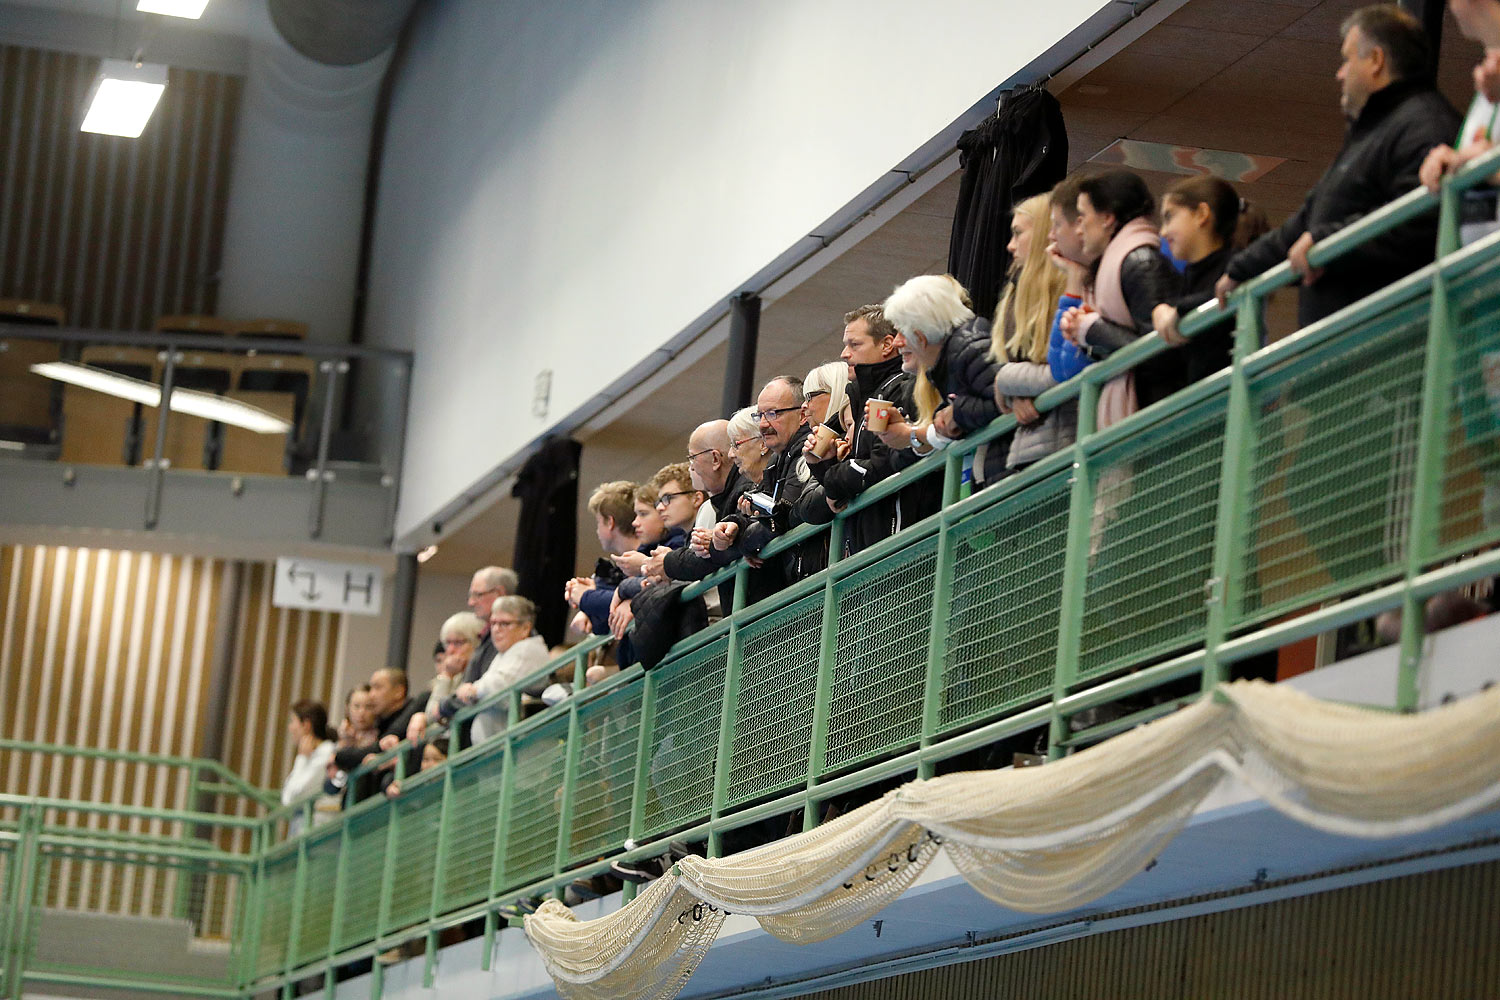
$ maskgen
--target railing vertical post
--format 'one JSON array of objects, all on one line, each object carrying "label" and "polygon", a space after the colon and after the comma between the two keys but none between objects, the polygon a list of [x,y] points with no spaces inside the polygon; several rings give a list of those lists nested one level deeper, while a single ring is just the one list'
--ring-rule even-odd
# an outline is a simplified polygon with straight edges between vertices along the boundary
[{"label": "railing vertical post", "polygon": [[722,834],[716,823],[722,813],[729,780],[736,721],[736,711],[742,667],[739,612],[745,607],[749,576],[748,567],[741,561],[735,572],[735,587],[726,652],[725,679],[723,691],[710,814],[712,825],[708,839],[708,857],[715,858],[722,856]]},{"label": "railing vertical post", "polygon": [[9,930],[12,945],[6,963],[7,988],[11,1000],[22,1000],[24,984],[26,960],[40,869],[42,862],[37,840],[41,824],[41,813],[34,805],[22,808],[18,828],[16,868],[19,876],[15,881],[13,917]]},{"label": "railing vertical post", "polygon": [[350,823],[346,817],[341,817],[339,852],[335,865],[334,893],[330,917],[328,953],[328,967],[325,973],[325,994],[328,1000],[334,1000],[336,993],[333,959],[340,949],[345,900],[348,890],[348,861],[351,851]]},{"label": "railing vertical post", "polygon": [[1254,416],[1248,375],[1244,369],[1244,359],[1260,348],[1262,298],[1253,288],[1241,295],[1237,305],[1230,387],[1225,416],[1224,451],[1221,460],[1219,491],[1211,571],[1204,589],[1207,612],[1205,626],[1205,658],[1200,687],[1206,692],[1228,678],[1228,665],[1219,661],[1218,648],[1226,640],[1242,601],[1242,546],[1245,533],[1245,478],[1253,467],[1255,448]]},{"label": "railing vertical post", "polygon": [[[952,521],[945,510],[958,498],[964,456],[951,452],[945,457],[943,479],[943,510],[940,516],[934,575],[933,602],[930,618],[930,632],[921,708],[920,747],[925,750],[933,741],[939,726],[944,662],[946,657],[948,610],[951,600],[953,569]],[[918,765],[918,776],[924,780],[934,775],[936,762],[924,758]]]},{"label": "railing vertical post", "polygon": [[[578,762],[583,735],[581,731],[577,697],[569,699],[568,733],[564,749],[564,767],[562,793],[559,814],[559,824],[555,847],[553,871],[554,876],[560,877],[567,865],[569,849],[572,841],[573,812],[575,803]],[[560,897],[562,888],[560,884],[553,887]]]},{"label": "railing vertical post", "polygon": [[294,876],[292,906],[286,948],[283,959],[283,974],[288,976],[296,965],[296,947],[300,938],[307,879],[308,858],[307,838],[299,835],[296,848],[297,860]]},{"label": "railing vertical post", "polygon": [[823,595],[823,614],[821,626],[806,787],[809,797],[804,807],[803,830],[811,830],[817,825],[818,809],[812,793],[826,763],[827,736],[830,694],[837,647],[837,598],[835,565],[839,558],[843,543],[844,517],[836,517],[831,526],[829,537],[829,570],[825,579]]},{"label": "railing vertical post", "polygon": [[397,858],[400,846],[399,833],[400,819],[395,799],[384,804],[387,815],[386,843],[382,858],[382,869],[380,891],[374,933],[376,945],[376,968],[380,968],[382,964],[378,961],[379,947],[390,922],[395,888]]},{"label": "railing vertical post", "polygon": [[[642,705],[638,726],[636,756],[632,780],[631,807],[627,830],[627,839],[632,844],[636,843],[644,836],[646,804],[650,793],[650,765],[654,744],[654,735],[657,689],[656,670],[645,671],[643,680]],[[624,887],[624,899],[627,903],[634,898],[635,883],[627,882]]]},{"label": "railing vertical post", "polygon": [[170,345],[162,355],[163,362],[161,392],[156,421],[156,435],[153,455],[145,460],[150,470],[146,508],[144,516],[144,527],[149,530],[155,528],[159,520],[165,470],[168,463],[165,456],[170,409],[170,401],[173,391],[176,365],[182,356]]},{"label": "railing vertical post", "polygon": [[1080,389],[1072,477],[1070,484],[1070,503],[1060,595],[1058,645],[1054,668],[1053,705],[1049,727],[1049,756],[1055,758],[1062,755],[1069,722],[1056,707],[1057,702],[1066,696],[1076,679],[1081,645],[1081,633],[1090,548],[1094,499],[1094,486],[1085,444],[1095,430],[1100,385],[1086,379]]},{"label": "railing vertical post", "polygon": [[245,932],[247,939],[242,960],[241,986],[247,987],[260,976],[259,957],[263,917],[266,859],[271,821],[267,820],[251,829],[251,846],[254,859],[250,884],[248,889],[249,901],[246,912]]},{"label": "railing vertical post", "polygon": [[[188,916],[191,887],[194,880],[193,872],[180,868],[175,871],[175,885],[173,911],[174,917],[180,920]],[[199,788],[198,765],[193,763],[188,766],[188,791],[185,808],[199,812],[204,804],[199,802]],[[182,822],[182,846],[187,847],[194,838],[196,832],[192,826]]]},{"label": "railing vertical post", "polygon": [[508,838],[515,769],[513,739],[508,730],[499,737],[503,739],[501,787],[498,799],[495,827],[495,839],[492,851],[491,876],[486,914],[485,944],[481,959],[481,969],[488,971],[493,950],[497,914],[494,909],[495,902],[505,887],[506,846]]},{"label": "railing vertical post", "polygon": [[455,793],[453,786],[452,767],[443,767],[442,772],[442,794],[437,832],[438,840],[434,864],[433,883],[430,899],[429,926],[427,930],[423,978],[424,988],[431,988],[436,955],[437,933],[432,926],[441,912],[442,888],[445,884],[448,861],[448,834],[452,812],[452,800]]},{"label": "railing vertical post", "polygon": [[[1412,712],[1418,707],[1420,670],[1425,632],[1425,602],[1414,596],[1410,582],[1419,575],[1437,547],[1440,529],[1449,399],[1457,349],[1456,326],[1448,279],[1439,264],[1434,270],[1426,345],[1410,524],[1408,531],[1396,702],[1397,708]],[[1459,248],[1459,195],[1446,177],[1442,184],[1436,254],[1438,261]]]}]

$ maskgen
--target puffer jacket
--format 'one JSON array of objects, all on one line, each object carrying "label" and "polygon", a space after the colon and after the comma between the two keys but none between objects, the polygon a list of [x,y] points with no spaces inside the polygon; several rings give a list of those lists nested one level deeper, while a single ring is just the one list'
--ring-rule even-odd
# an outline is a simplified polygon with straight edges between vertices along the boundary
[{"label": "puffer jacket", "polygon": [[[1012,470],[1035,462],[1073,444],[1076,438],[1077,414],[1077,400],[1072,400],[1051,411],[1042,413],[1040,422],[1030,425],[1020,425],[1015,429],[1006,467]],[[1004,362],[998,369],[994,384],[997,404],[1002,397],[1033,398],[1058,384],[1053,377],[1049,364],[1024,360]]]},{"label": "puffer jacket", "polygon": [[[944,340],[938,360],[926,373],[928,379],[952,408],[956,424],[968,435],[985,428],[1001,414],[994,398],[993,386],[999,363],[990,355],[991,325],[989,320],[977,315],[952,330]],[[975,451],[976,478],[985,483],[992,483],[1004,475],[1010,444],[1007,436],[985,444]]]},{"label": "puffer jacket", "polygon": [[[1156,305],[1174,300],[1181,291],[1181,278],[1156,246],[1136,248],[1126,255],[1120,269],[1120,284],[1134,324],[1125,326],[1099,316],[1088,329],[1085,351],[1097,359],[1104,359],[1153,330],[1152,313]],[[1135,384],[1139,407],[1143,408],[1166,397],[1186,384],[1184,363],[1180,353],[1169,351],[1135,365]]]}]

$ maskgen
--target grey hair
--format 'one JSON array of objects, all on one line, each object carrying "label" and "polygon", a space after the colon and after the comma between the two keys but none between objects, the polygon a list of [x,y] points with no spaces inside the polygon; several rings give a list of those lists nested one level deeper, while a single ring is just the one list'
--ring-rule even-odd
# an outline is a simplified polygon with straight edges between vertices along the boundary
[{"label": "grey hair", "polygon": [[501,589],[507,594],[513,594],[517,591],[519,584],[518,574],[510,568],[495,566],[487,566],[477,571],[475,575],[479,577],[487,589]]},{"label": "grey hair", "polygon": [[758,423],[754,415],[756,411],[755,407],[746,407],[735,412],[728,420],[727,427],[731,443],[748,438],[761,436]]},{"label": "grey hair", "polygon": [[497,598],[491,610],[492,619],[497,611],[513,615],[517,620],[522,620],[533,626],[536,619],[536,608],[534,603],[528,598],[518,595],[508,595]]},{"label": "grey hair", "polygon": [[805,392],[802,380],[793,375],[779,375],[768,380],[765,387],[767,388],[779,382],[785,384],[792,392],[794,404],[800,406],[805,400]]},{"label": "grey hair", "polygon": [[803,383],[808,394],[821,391],[829,394],[828,418],[838,417],[847,403],[848,367],[843,361],[825,363],[811,370]]},{"label": "grey hair", "polygon": [[439,639],[445,641],[451,638],[459,638],[472,643],[477,642],[486,625],[477,615],[470,611],[465,610],[454,614],[444,621],[439,631]]},{"label": "grey hair", "polygon": [[968,296],[961,284],[949,274],[916,276],[896,288],[884,303],[883,310],[886,317],[904,337],[919,332],[928,344],[941,343],[952,330],[973,318],[975,314],[966,303]]}]

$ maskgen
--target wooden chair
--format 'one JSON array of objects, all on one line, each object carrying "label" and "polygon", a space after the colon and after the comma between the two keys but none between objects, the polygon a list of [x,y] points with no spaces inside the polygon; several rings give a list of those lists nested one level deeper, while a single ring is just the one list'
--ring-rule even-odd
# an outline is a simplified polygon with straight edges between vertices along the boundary
[{"label": "wooden chair", "polygon": [[[90,389],[66,385],[63,392],[61,460],[70,464],[131,465],[139,460],[144,408],[139,404]],[[84,347],[79,360],[87,365],[145,381],[157,382],[160,364],[158,352],[152,349],[103,345]]]},{"label": "wooden chair", "polygon": [[235,326],[230,321],[218,317],[205,315],[187,314],[183,315],[170,315],[158,317],[153,328],[156,332],[189,334],[209,336],[230,336]]},{"label": "wooden chair", "polygon": [[[31,372],[31,365],[61,360],[61,346],[59,342],[21,338],[0,338],[0,438],[31,443],[56,441],[60,412],[61,394],[57,383]],[[14,299],[0,299],[0,322],[18,325],[53,327],[64,325],[66,314],[62,307],[55,304]]]},{"label": "wooden chair", "polygon": [[[217,466],[223,427],[218,422],[174,411],[170,416],[163,455],[173,469],[211,469]],[[195,351],[182,353],[174,366],[173,389],[192,390],[223,396],[232,387],[240,361],[236,355]],[[141,460],[155,457],[159,412],[153,409],[146,411]],[[156,381],[165,376],[163,370]]]},{"label": "wooden chair", "polygon": [[[272,475],[284,475],[288,473],[289,446],[292,439],[291,434],[265,434],[238,427],[224,425],[218,468],[226,472]],[[226,394],[226,398],[237,400],[258,407],[295,424],[296,397],[290,393],[247,391],[236,390]]]},{"label": "wooden chair", "polygon": [[298,321],[267,318],[240,321],[233,326],[233,333],[238,336],[271,339],[300,341],[306,339],[308,329],[307,324]]}]

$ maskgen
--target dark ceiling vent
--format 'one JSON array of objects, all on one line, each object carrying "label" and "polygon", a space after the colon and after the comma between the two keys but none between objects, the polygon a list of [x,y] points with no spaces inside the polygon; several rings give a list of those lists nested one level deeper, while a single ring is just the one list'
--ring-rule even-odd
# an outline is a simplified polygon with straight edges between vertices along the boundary
[{"label": "dark ceiling vent", "polygon": [[395,41],[417,0],[269,0],[270,16],[280,34],[299,53],[320,63],[341,66],[363,63],[386,51]]}]

